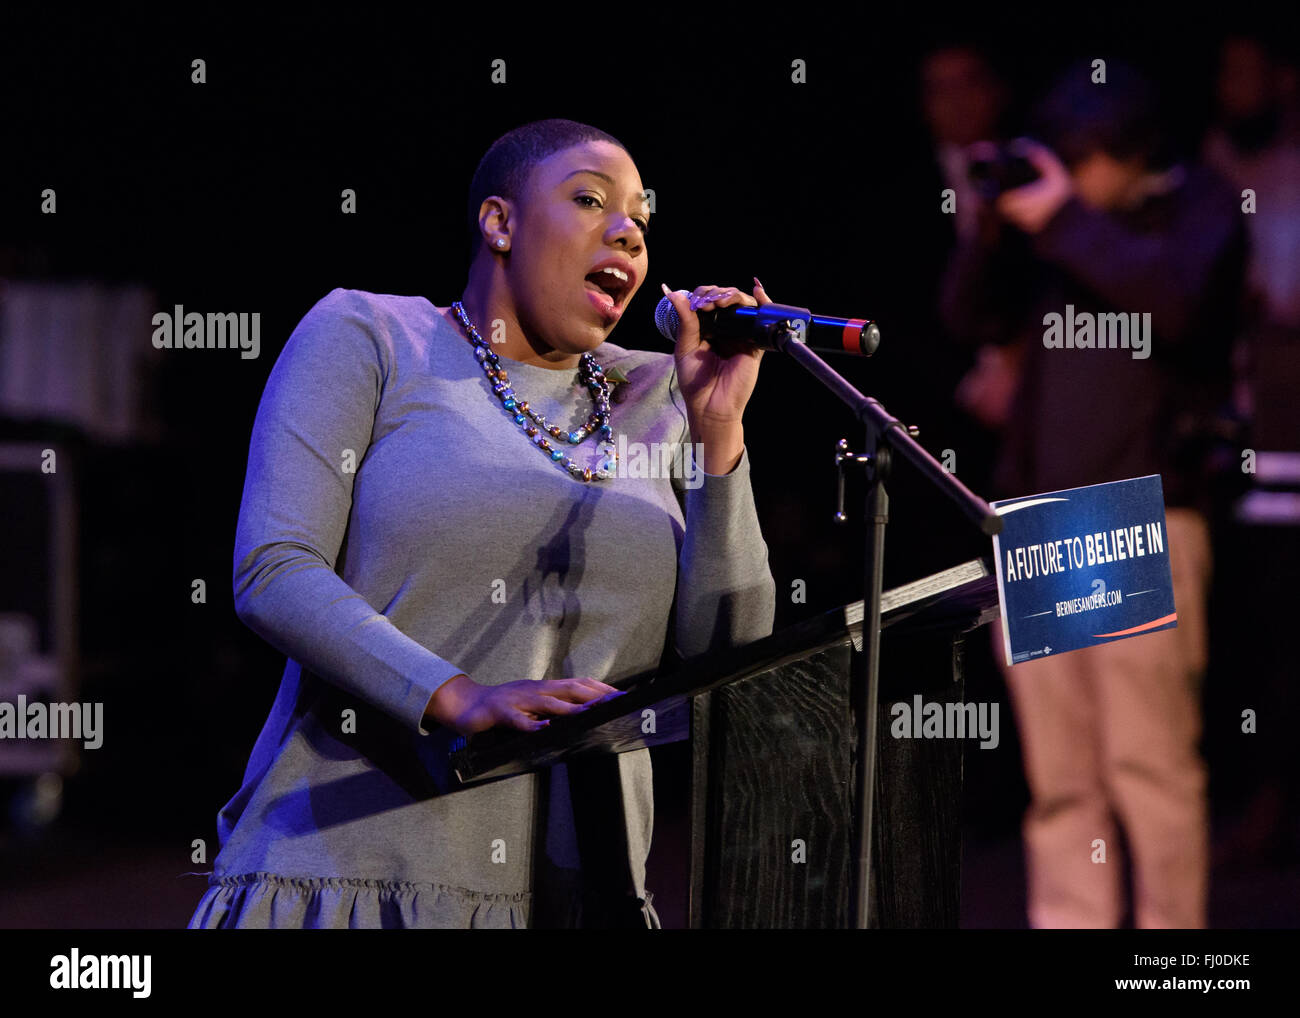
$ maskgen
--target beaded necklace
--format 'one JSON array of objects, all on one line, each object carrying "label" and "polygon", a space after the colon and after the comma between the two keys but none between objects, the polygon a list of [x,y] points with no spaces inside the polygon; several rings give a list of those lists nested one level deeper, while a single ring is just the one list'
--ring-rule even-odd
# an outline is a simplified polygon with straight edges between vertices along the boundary
[{"label": "beaded necklace", "polygon": [[[494,394],[532,442],[555,462],[562,464],[574,478],[586,482],[614,477],[618,460],[610,423],[609,382],[600,366],[589,351],[581,355],[578,373],[580,382],[589,390],[595,408],[584,425],[570,433],[548,423],[544,416],[530,407],[528,402],[517,397],[510,385],[507,372],[500,364],[500,359],[483,338],[470,320],[461,302],[457,300],[451,308],[467,334],[475,355],[490,382]],[[561,449],[552,446],[546,434],[576,446],[597,431],[600,436],[599,447],[602,457],[598,470],[580,467]]]}]

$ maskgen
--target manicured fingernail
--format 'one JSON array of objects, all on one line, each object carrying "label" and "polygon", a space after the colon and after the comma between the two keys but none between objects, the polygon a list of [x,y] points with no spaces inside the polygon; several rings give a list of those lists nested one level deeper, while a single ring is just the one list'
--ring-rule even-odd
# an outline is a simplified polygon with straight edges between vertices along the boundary
[{"label": "manicured fingernail", "polygon": [[669,296],[670,294],[669,288],[664,284],[661,283],[661,289],[665,296]]},{"label": "manicured fingernail", "polygon": [[761,289],[765,289],[765,288],[759,279],[755,275],[754,280],[755,284]]}]

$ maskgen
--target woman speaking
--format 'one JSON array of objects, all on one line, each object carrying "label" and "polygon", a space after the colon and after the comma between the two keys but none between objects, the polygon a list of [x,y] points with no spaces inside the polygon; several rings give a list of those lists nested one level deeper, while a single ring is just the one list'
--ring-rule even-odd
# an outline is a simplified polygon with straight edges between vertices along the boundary
[{"label": "woman speaking", "polygon": [[[218,813],[220,851],[190,928],[528,927],[603,924],[586,908],[569,770],[565,765],[457,791],[446,761],[454,738],[498,726],[533,731],[617,694],[610,681],[656,668],[667,645],[684,657],[752,641],[771,632],[776,595],[752,495],[741,416],[755,386],[762,350],[723,356],[700,338],[696,309],[769,302],[756,279],[753,294],[715,285],[668,293],[682,321],[673,354],[628,350],[606,341],[648,273],[648,213],[642,181],[626,148],[600,129],[549,119],[519,127],[493,143],[473,176],[468,210],[474,253],[464,294],[446,308],[420,298],[335,289],[312,308],[293,332],[269,376],[253,428],[234,554],[234,598],[239,618],[289,659],[278,693],[250,757],[240,790]],[[625,898],[598,913],[659,926],[644,879],[654,804],[648,749],[613,757],[616,778],[596,810],[622,836]],[[673,447],[697,449],[688,471],[629,471],[618,451]]]}]

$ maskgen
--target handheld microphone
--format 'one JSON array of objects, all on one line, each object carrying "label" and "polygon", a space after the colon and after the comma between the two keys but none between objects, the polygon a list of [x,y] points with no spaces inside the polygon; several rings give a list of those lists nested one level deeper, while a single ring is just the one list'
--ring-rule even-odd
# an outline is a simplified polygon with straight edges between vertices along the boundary
[{"label": "handheld microphone", "polygon": [[[880,331],[873,321],[811,314],[808,309],[771,303],[760,307],[732,306],[697,312],[702,338],[747,341],[765,350],[779,349],[774,339],[779,327],[789,330],[792,336],[813,350],[824,353],[847,353],[859,356],[872,356],[880,344]],[[656,308],[655,321],[658,331],[671,342],[676,342],[680,318],[669,297],[663,297]],[[792,329],[785,323],[794,323]]]}]

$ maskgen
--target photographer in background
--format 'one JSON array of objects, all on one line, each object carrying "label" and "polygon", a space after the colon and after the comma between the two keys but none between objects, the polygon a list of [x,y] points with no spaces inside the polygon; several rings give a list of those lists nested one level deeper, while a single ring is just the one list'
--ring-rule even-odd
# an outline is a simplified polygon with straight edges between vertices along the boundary
[{"label": "photographer in background", "polygon": [[[1205,605],[1211,566],[1208,490],[1201,453],[1216,409],[1228,398],[1230,350],[1243,276],[1246,239],[1233,192],[1207,169],[1171,161],[1154,90],[1134,69],[1107,61],[1104,82],[1094,82],[1090,63],[1075,66],[1061,78],[1034,116],[1036,141],[972,147],[973,177],[980,186],[979,229],[956,251],[943,283],[942,312],[951,336],[980,347],[976,365],[959,386],[958,400],[987,426],[1002,433],[991,498],[1013,497],[1159,473],[1163,481],[1178,627],[1003,668],[1019,724],[1031,802],[1024,826],[1032,927],[1115,927],[1125,917],[1120,826],[1132,857],[1136,927],[1204,927],[1208,885],[1207,775],[1198,747],[1201,732],[1200,685],[1207,657]],[[1086,313],[1151,314],[1146,349],[1045,347],[1045,314],[1067,315],[1067,305]],[[995,654],[1001,662],[1001,632],[994,629]]]},{"label": "photographer in background", "polygon": [[942,188],[952,189],[956,196],[956,210],[950,221],[956,239],[969,239],[976,227],[976,204],[964,200],[975,185],[969,179],[970,146],[975,142],[999,137],[1009,100],[1008,87],[988,54],[973,43],[938,46],[923,56],[918,72],[921,105],[932,148],[932,157]]}]

